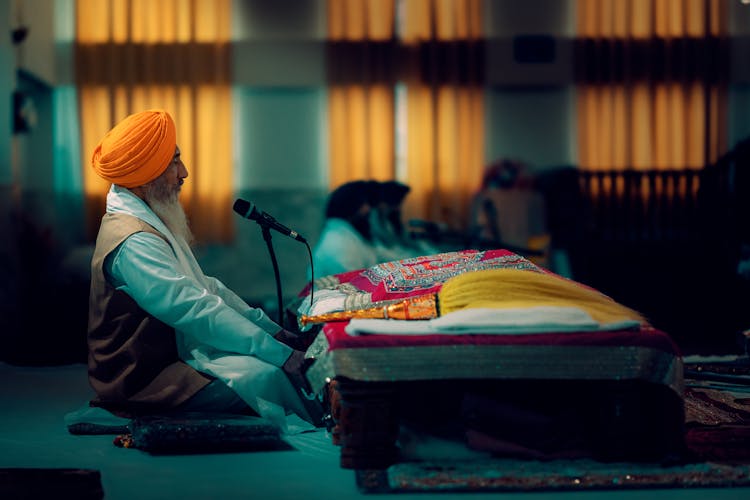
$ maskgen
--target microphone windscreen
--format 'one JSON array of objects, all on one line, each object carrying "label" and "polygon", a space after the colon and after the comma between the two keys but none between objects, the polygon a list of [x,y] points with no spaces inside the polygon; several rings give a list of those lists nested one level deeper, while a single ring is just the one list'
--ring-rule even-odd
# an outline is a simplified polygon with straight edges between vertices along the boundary
[{"label": "microphone windscreen", "polygon": [[238,214],[244,217],[248,217],[253,207],[251,203],[246,200],[241,199],[237,199],[233,206],[234,211]]}]

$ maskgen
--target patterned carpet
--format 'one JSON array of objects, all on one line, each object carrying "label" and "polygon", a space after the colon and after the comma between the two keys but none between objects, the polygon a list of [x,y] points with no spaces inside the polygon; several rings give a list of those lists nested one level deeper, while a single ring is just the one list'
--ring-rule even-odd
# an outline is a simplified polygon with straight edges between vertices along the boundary
[{"label": "patterned carpet", "polygon": [[686,449],[679,456],[665,457],[662,463],[601,462],[590,459],[525,460],[493,458],[461,461],[431,460],[399,463],[384,471],[368,470],[356,471],[357,485],[364,492],[484,491],[560,491],[606,489],[735,487],[750,486],[750,361],[743,357],[731,362],[686,363],[685,376]]}]

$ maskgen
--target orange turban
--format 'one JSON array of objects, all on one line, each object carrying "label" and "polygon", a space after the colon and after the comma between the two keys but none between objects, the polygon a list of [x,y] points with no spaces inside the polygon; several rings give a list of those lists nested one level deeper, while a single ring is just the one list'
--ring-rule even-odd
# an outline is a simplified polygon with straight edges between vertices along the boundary
[{"label": "orange turban", "polygon": [[164,110],[153,109],[133,114],[124,119],[108,132],[94,150],[92,158],[92,167],[103,179],[127,188],[141,186],[155,179],[165,171],[175,153],[176,147],[176,128],[172,117]]}]

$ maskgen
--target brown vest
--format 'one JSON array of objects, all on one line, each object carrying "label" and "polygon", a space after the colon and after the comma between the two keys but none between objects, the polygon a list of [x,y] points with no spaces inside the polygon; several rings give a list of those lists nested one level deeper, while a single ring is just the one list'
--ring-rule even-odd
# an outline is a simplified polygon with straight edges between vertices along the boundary
[{"label": "brown vest", "polygon": [[105,278],[103,266],[106,257],[131,235],[138,232],[148,232],[167,239],[151,226],[133,216],[107,213],[102,220],[92,261],[92,273],[89,304],[88,337],[88,370],[90,383],[98,397],[92,403],[109,409],[133,412],[154,411],[171,408],[185,401],[209,383],[211,379],[179,360],[174,329],[141,309],[132,298],[122,291],[117,291]]}]

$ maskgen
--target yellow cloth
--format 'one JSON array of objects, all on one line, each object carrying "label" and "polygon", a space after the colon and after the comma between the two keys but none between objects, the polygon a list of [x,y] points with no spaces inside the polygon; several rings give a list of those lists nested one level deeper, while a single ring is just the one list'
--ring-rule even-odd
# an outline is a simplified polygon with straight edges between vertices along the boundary
[{"label": "yellow cloth", "polygon": [[108,132],[94,150],[92,157],[92,166],[99,175],[106,180],[127,188],[141,186],[155,179],[165,171],[175,153],[176,147],[176,128],[172,118],[165,110],[153,109],[133,114],[125,118]]},{"label": "yellow cloth", "polygon": [[600,292],[556,275],[526,270],[512,269],[492,269],[464,273],[445,281],[439,293],[439,306],[441,315],[467,308],[491,308],[502,309],[538,306],[559,306],[576,307],[588,312],[592,318],[602,324],[628,320],[637,320],[644,324],[648,323],[641,314],[617,302]]}]

